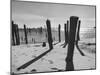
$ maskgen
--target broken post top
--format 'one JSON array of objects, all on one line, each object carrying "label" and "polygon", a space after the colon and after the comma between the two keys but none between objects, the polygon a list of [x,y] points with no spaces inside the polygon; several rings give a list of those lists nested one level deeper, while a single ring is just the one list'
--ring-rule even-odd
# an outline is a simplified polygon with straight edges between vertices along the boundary
[{"label": "broken post top", "polygon": [[69,38],[71,39],[68,40],[72,41],[75,41],[76,31],[78,21],[79,17],[75,16],[71,16],[70,19],[70,29],[69,30],[70,34]]},{"label": "broken post top", "polygon": [[[74,27],[76,28],[77,26],[77,22],[79,18],[80,17],[75,16],[71,16],[70,19],[70,28],[75,28]],[[72,26],[73,27],[71,27],[71,26]],[[75,30],[76,30],[77,29],[75,29]],[[73,31],[73,30],[72,29],[72,31]]]},{"label": "broken post top", "polygon": [[48,18],[46,21],[47,26],[48,25],[50,25],[50,20]]},{"label": "broken post top", "polygon": [[79,20],[78,25],[78,31],[79,33],[80,29],[81,20]]},{"label": "broken post top", "polygon": [[60,30],[61,26],[60,23],[58,27],[59,27]]},{"label": "broken post top", "polygon": [[47,18],[46,22],[50,22],[49,18],[48,20]]},{"label": "broken post top", "polygon": [[79,22],[79,26],[81,22],[81,21],[80,19]]},{"label": "broken post top", "polygon": [[80,17],[74,16],[70,16],[70,19],[78,19]]},{"label": "broken post top", "polygon": [[12,19],[12,24],[14,24],[14,21]]},{"label": "broken post top", "polygon": [[65,22],[64,25],[67,25]]},{"label": "broken post top", "polygon": [[60,23],[59,26],[61,26]]},{"label": "broken post top", "polygon": [[26,26],[25,23],[24,26]]},{"label": "broken post top", "polygon": [[69,22],[67,19],[67,26]]},{"label": "broken post top", "polygon": [[64,23],[64,27],[66,30],[67,25],[68,24]]},{"label": "broken post top", "polygon": [[24,23],[24,27],[26,30],[26,25]]},{"label": "broken post top", "polygon": [[15,24],[13,20],[12,21],[12,25],[16,25],[18,24]]}]

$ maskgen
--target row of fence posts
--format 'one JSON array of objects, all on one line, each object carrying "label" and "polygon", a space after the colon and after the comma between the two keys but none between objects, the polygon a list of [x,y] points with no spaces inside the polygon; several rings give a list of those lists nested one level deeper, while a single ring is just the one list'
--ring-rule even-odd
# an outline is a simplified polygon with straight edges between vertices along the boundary
[{"label": "row of fence posts", "polygon": [[12,44],[15,45],[20,45],[20,40],[19,33],[19,29],[17,24],[13,24],[15,23],[12,21]]},{"label": "row of fence posts", "polygon": [[67,19],[67,25],[65,22],[64,27],[65,38],[65,42],[63,48],[65,48],[68,42],[68,29],[69,21]]},{"label": "row of fence posts", "polygon": [[[74,70],[73,59],[74,49],[74,45],[75,41],[76,31],[78,20],[80,18],[73,16],[71,16],[70,19],[70,24],[69,33],[67,33],[68,30],[67,31],[65,30],[68,29],[68,22],[67,20],[67,28],[66,27],[66,23],[64,26],[65,32],[65,44],[63,45],[66,45],[68,40],[68,48],[67,56],[65,62],[66,60],[66,71],[69,71]],[[49,48],[52,49],[53,47],[52,42],[52,38],[51,29],[50,20],[47,20],[46,23],[47,27],[48,37]],[[59,33],[60,31],[60,26],[59,24],[58,31]],[[60,38],[60,32],[59,35],[59,43],[61,41]],[[68,37],[68,38],[67,39],[67,37]]]},{"label": "row of fence posts", "polygon": [[[65,38],[65,42],[63,48],[65,48],[68,43],[68,47],[67,51],[68,49],[66,60],[65,58],[66,64],[66,71],[73,71],[74,70],[73,59],[74,50],[75,44],[77,48],[81,55],[84,56],[84,53],[79,49],[78,44],[79,39],[80,41],[79,33],[80,29],[80,25],[81,21],[80,22],[79,17],[75,16],[71,16],[70,19],[70,21],[67,21],[67,25],[65,22],[64,26]],[[53,47],[52,41],[53,43],[52,38],[51,29],[50,20],[47,20],[46,23],[47,27],[48,37],[49,48],[52,49]],[[59,42],[61,42],[60,27],[61,29],[60,23],[58,26],[58,32]]]},{"label": "row of fence posts", "polygon": [[[82,55],[84,56],[84,53],[80,50],[78,46],[78,41],[80,40],[79,33],[81,20],[80,22],[79,17],[75,16],[71,16],[70,19],[70,21],[67,20],[67,25],[65,22],[64,26],[65,40],[65,42],[63,48],[65,48],[68,43],[68,47],[67,51],[68,49],[66,60],[65,58],[66,64],[66,71],[69,71],[74,70],[73,60],[74,48],[75,44],[77,48],[81,54]],[[20,43],[19,34],[18,30],[19,31],[18,29],[18,25],[17,25],[12,22],[12,33],[13,45],[19,45]],[[51,28],[50,20],[46,19],[48,20],[46,20],[47,32],[46,36],[49,36],[47,37],[48,41],[50,51],[52,48],[53,50],[53,42]],[[61,42],[61,33],[60,35],[61,31],[61,26],[59,23],[58,28],[58,32],[59,42]],[[25,39],[27,45],[28,43],[27,36],[27,32],[26,25],[24,25]],[[15,41],[16,38],[16,43]]]},{"label": "row of fence posts", "polygon": [[[13,42],[12,45],[20,45],[19,29],[17,24],[14,24],[14,22],[12,21],[12,41]],[[47,25],[47,32],[46,32],[46,37],[48,39],[48,43],[51,45],[52,42],[53,42],[53,39],[52,39],[52,33],[51,33],[51,25],[50,25],[50,20],[48,20],[46,21],[46,25]],[[68,23],[67,23],[67,25],[66,24],[64,25],[64,31],[65,31],[65,44],[64,47],[66,46],[67,43],[67,40],[68,40]],[[27,34],[28,32],[27,31],[26,25],[24,24],[25,44],[28,44],[28,37],[27,37]],[[59,39],[58,40],[59,42],[61,42],[61,25],[60,24],[58,25],[58,37]],[[50,39],[50,42],[49,42],[49,39]],[[49,34],[47,35],[47,33]],[[66,32],[67,29],[67,32]],[[68,22],[68,21],[67,21]],[[67,28],[66,27],[67,27]],[[50,37],[49,37],[50,36]],[[51,41],[52,40],[52,41]],[[51,48],[51,47],[50,47]]]},{"label": "row of fence posts", "polygon": [[[17,24],[14,24],[14,21],[12,21],[12,45],[20,45],[20,38],[19,33],[19,29]],[[27,35],[27,30],[26,25],[24,25],[24,29],[25,37],[25,43],[28,44]]]}]

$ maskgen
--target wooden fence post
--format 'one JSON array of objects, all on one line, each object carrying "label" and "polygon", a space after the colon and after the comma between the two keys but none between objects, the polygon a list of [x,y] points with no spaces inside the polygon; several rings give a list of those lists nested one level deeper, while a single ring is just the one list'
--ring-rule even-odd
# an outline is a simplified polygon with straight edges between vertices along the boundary
[{"label": "wooden fence post", "polygon": [[66,42],[66,28],[67,26],[65,22],[64,27],[64,29],[65,33],[64,31],[65,35],[65,44]]},{"label": "wooden fence post", "polygon": [[68,50],[66,60],[66,71],[73,71],[74,69],[73,59],[74,49],[74,44],[75,40],[76,30],[78,19],[78,17],[76,16],[71,16],[70,19],[70,27],[68,39]]},{"label": "wooden fence post", "polygon": [[12,21],[12,45],[15,45],[15,42],[14,31],[15,30],[14,21]]},{"label": "wooden fence post", "polygon": [[18,25],[14,24],[14,33],[16,41],[16,45],[18,45],[18,39],[17,30],[17,26]]},{"label": "wooden fence post", "polygon": [[80,38],[79,34],[81,21],[79,20],[78,22],[76,34],[76,40],[79,41],[80,39]]},{"label": "wooden fence post", "polygon": [[28,44],[27,35],[26,25],[24,23],[24,27],[25,39],[25,43]]},{"label": "wooden fence post", "polygon": [[80,38],[79,34],[81,21],[79,19],[78,23],[76,35],[75,43],[76,47],[82,56],[86,56],[85,55],[80,49],[78,45],[78,40],[79,42]]},{"label": "wooden fence post", "polygon": [[68,31],[69,21],[67,19],[67,24],[64,24],[64,28],[65,34],[65,42],[63,48],[65,48],[68,42]]},{"label": "wooden fence post", "polygon": [[68,33],[69,21],[67,19],[67,26],[66,30],[67,28],[66,35],[66,45],[68,42]]},{"label": "wooden fence post", "polygon": [[13,45],[20,45],[20,43],[19,32],[18,25],[16,24],[14,24],[13,20],[12,22],[12,41]]},{"label": "wooden fence post", "polygon": [[61,25],[59,24],[58,28],[58,32],[59,42],[61,42],[61,37],[60,33]]},{"label": "wooden fence post", "polygon": [[47,38],[48,38],[47,34],[47,30],[45,26],[46,25],[44,25],[45,37],[45,42],[47,42]]},{"label": "wooden fence post", "polygon": [[20,42],[19,31],[18,25],[16,23],[16,27],[17,39],[17,45],[20,45]]},{"label": "wooden fence post", "polygon": [[50,20],[47,19],[46,23],[47,27],[48,39],[49,49],[53,49],[53,47],[52,42],[53,42],[52,38],[51,27]]}]

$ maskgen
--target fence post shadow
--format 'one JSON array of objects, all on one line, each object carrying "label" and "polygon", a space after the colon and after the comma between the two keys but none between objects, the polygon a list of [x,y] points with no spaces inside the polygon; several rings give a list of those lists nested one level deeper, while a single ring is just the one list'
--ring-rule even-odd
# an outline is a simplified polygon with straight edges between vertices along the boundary
[{"label": "fence post shadow", "polygon": [[[18,70],[23,69],[27,67],[33,63],[38,60],[44,56],[53,49],[53,47],[52,42],[53,42],[52,38],[51,27],[50,20],[47,19],[46,23],[47,25],[48,38],[49,50],[48,50],[45,52],[36,57],[36,58],[29,61],[21,66],[16,69]],[[24,25],[25,32],[26,40],[26,45],[27,43],[27,37],[26,30],[26,26]]]},{"label": "fence post shadow", "polygon": [[20,69],[25,69],[27,67],[41,58],[51,51],[53,49],[50,49],[45,52],[41,54],[35,58],[27,62],[21,66],[17,68],[18,72]]}]

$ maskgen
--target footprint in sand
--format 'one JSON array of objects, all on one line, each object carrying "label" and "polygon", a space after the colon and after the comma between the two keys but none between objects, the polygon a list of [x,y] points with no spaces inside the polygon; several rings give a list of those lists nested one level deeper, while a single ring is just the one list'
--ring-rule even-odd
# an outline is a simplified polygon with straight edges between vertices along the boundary
[{"label": "footprint in sand", "polygon": [[34,73],[32,72],[37,72],[37,70],[36,69],[32,69],[31,72]]},{"label": "footprint in sand", "polygon": [[57,70],[58,70],[58,68],[52,68],[50,69]]},{"label": "footprint in sand", "polygon": [[59,71],[64,71],[64,70],[56,68],[51,68],[51,69]]}]

